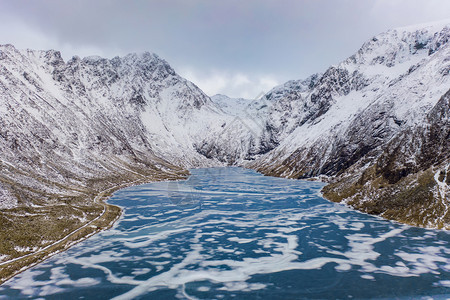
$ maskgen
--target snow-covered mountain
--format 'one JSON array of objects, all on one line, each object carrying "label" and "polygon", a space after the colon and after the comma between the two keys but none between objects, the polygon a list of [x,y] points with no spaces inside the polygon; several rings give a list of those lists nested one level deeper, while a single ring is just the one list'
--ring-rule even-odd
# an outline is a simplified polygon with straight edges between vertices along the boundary
[{"label": "snow-covered mountain", "polygon": [[[304,178],[320,175],[332,176],[331,181],[338,181],[326,189],[326,195],[336,201],[342,200],[362,210],[420,225],[441,226],[450,224],[450,215],[445,208],[450,200],[448,191],[432,203],[422,200],[435,193],[439,184],[431,180],[426,192],[419,197],[401,195],[410,199],[398,204],[393,192],[394,186],[405,194],[414,186],[419,189],[417,177],[414,181],[411,176],[416,176],[429,169],[430,174],[437,172],[449,164],[449,144],[448,93],[450,89],[450,21],[438,23],[394,29],[376,36],[365,43],[358,52],[336,66],[332,66],[322,74],[315,75],[304,81],[293,81],[276,88],[265,96],[267,100],[276,99],[266,124],[271,136],[278,136],[276,148],[248,165],[266,174],[295,178]],[[384,181],[378,191],[370,190],[369,185]],[[368,175],[374,168],[377,175]],[[425,218],[424,208],[430,205]],[[423,149],[426,144],[432,149]]]},{"label": "snow-covered mountain", "polygon": [[173,69],[163,60],[152,54],[131,54],[121,58],[117,57],[110,60],[97,57],[80,58],[76,57],[65,63],[58,51],[20,51],[9,45],[0,47],[0,143],[1,154],[0,207],[10,207],[20,205],[29,205],[29,201],[47,202],[62,195],[73,197],[85,193],[84,189],[92,180],[107,179],[113,175],[126,177],[142,171],[146,174],[152,171],[175,173],[188,166],[207,165],[206,159],[195,151],[191,143],[211,126],[211,115],[217,115],[216,109],[207,96],[193,84],[176,75]]},{"label": "snow-covered mountain", "polygon": [[196,144],[196,148],[198,152],[209,158],[214,158],[228,165],[241,165],[243,162],[252,160],[261,155],[266,153],[271,150],[276,146],[271,140],[270,132],[266,129],[266,124],[272,104],[264,98],[258,98],[253,100],[249,100],[240,98],[236,99],[221,95],[212,96],[212,100],[218,108],[230,117],[226,121],[222,123],[221,130],[212,132],[204,138],[201,142]]}]

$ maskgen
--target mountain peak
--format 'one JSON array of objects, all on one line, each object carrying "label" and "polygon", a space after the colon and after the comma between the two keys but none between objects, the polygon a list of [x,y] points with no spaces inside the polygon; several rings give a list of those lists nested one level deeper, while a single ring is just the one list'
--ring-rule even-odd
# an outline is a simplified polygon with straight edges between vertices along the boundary
[{"label": "mountain peak", "polygon": [[344,63],[346,65],[361,65],[369,66],[382,65],[390,68],[396,65],[409,61],[417,63],[422,59],[433,53],[439,48],[447,43],[450,33],[450,19],[438,22],[396,28],[386,31],[375,36],[371,39],[364,43],[357,53],[348,58]]},{"label": "mountain peak", "polygon": [[419,24],[409,25],[395,28],[389,31],[405,32],[426,31],[427,31],[431,33],[435,33],[440,31],[446,27],[450,27],[450,19],[446,19],[442,20],[430,22]]}]

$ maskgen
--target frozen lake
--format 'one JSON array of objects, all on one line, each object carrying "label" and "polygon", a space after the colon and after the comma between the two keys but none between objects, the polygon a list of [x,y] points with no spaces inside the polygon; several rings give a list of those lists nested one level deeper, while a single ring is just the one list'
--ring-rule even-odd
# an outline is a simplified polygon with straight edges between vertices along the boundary
[{"label": "frozen lake", "polygon": [[57,299],[140,299],[231,299],[372,298],[401,299],[421,298],[446,299],[450,294],[450,232],[421,229],[395,223],[351,210],[342,205],[329,202],[318,195],[323,183],[265,177],[253,171],[239,168],[191,169],[192,176],[187,181],[151,183],[117,191],[109,202],[124,208],[124,215],[112,229],[101,233],[22,273],[0,287],[0,299],[34,298]]}]

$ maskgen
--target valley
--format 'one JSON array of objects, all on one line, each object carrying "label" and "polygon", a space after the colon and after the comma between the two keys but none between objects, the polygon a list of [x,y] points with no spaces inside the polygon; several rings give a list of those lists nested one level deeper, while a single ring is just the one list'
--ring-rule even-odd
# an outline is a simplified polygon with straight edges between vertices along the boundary
[{"label": "valley", "polygon": [[450,229],[449,196],[450,132],[450,22],[436,23],[389,30],[368,40],[356,53],[340,63],[305,79],[288,81],[254,100],[232,99],[222,95],[209,97],[194,84],[178,75],[168,62],[154,54],[147,52],[109,59],[98,57],[63,59],[58,51],[20,50],[11,45],[0,46],[0,251],[1,281],[42,259],[110,226],[122,212],[116,207],[103,202],[118,188],[149,182],[186,179],[191,168],[238,166],[253,169],[265,175],[297,179],[319,179],[328,183],[322,194],[332,201],[343,203],[361,211],[415,226],[443,229]]}]

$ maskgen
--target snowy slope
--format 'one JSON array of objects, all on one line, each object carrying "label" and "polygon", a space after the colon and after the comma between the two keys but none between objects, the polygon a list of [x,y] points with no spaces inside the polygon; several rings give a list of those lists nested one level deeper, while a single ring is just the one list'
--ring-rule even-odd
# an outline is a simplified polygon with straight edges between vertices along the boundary
[{"label": "snowy slope", "polygon": [[206,123],[211,123],[207,116],[214,109],[207,96],[191,83],[178,76],[165,61],[152,54],[132,54],[122,58],[117,57],[111,60],[94,57],[81,59],[76,57],[65,63],[57,51],[16,50],[12,45],[0,46],[0,142],[2,171],[0,181],[0,207],[7,207],[30,204],[35,199],[49,201],[61,195],[76,196],[82,194],[90,185],[89,180],[117,175],[133,174],[140,170],[159,172],[177,172],[180,166],[190,166],[203,163],[207,160],[193,149],[186,146],[194,138],[193,128],[204,128]]},{"label": "snowy slope", "polygon": [[[450,21],[436,23],[395,29],[376,36],[364,44],[358,52],[336,66],[332,66],[323,74],[318,76],[309,84],[302,84],[294,88],[288,83],[273,90],[278,96],[274,107],[285,101],[287,109],[269,113],[268,127],[281,136],[279,144],[274,150],[246,165],[267,174],[295,178],[302,178],[320,175],[333,176],[328,180],[340,182],[329,194],[335,196],[336,202],[344,199],[353,206],[368,212],[383,214],[386,207],[375,210],[367,206],[389,200],[380,201],[383,188],[369,195],[362,192],[357,195],[350,192],[360,188],[361,183],[368,186],[374,182],[385,181],[387,185],[401,184],[404,178],[410,178],[409,187],[417,187],[418,177],[411,179],[413,175],[431,168],[441,168],[448,163],[450,155],[443,141],[450,140],[448,114],[438,113],[444,119],[439,123],[432,115],[433,111],[448,111],[445,100],[450,89]],[[437,226],[421,217],[407,221],[416,225]],[[422,148],[424,144],[431,145],[436,155],[421,155],[426,152]],[[431,182],[426,195],[435,192],[436,184]],[[382,164],[381,157],[391,157],[390,164]],[[406,207],[404,203],[388,209],[394,210]],[[433,218],[443,217],[436,208]],[[450,214],[445,217],[445,224],[450,224]],[[437,126],[431,124],[440,124],[439,131],[429,129]],[[400,148],[408,150],[403,152],[393,151]],[[407,191],[406,185],[397,191]],[[400,220],[400,213],[392,217]],[[362,206],[360,201],[368,201]],[[282,113],[288,116],[285,121]],[[271,92],[266,97],[273,97]],[[394,141],[398,141],[394,149]]]},{"label": "snowy slope", "polygon": [[209,158],[214,158],[229,165],[238,165],[245,161],[252,160],[273,149],[277,145],[272,141],[266,126],[266,122],[272,103],[264,98],[251,100],[243,99],[235,99],[222,95],[212,96],[212,100],[220,110],[227,114],[228,118],[222,123],[220,130],[206,134],[204,139],[195,145],[198,152]]},{"label": "snowy slope", "polygon": [[248,110],[252,100],[248,99],[240,98],[231,98],[226,95],[218,94],[211,97],[212,102],[216,104],[220,109],[230,115],[237,116],[244,116],[250,112]]},{"label": "snowy slope", "polygon": [[[279,146],[256,163],[265,166],[266,172],[295,177],[308,176],[322,174],[333,175],[384,144],[396,134],[408,128],[422,124],[427,113],[449,89],[450,50],[448,40],[450,33],[450,25],[433,25],[418,29],[411,27],[392,30],[375,37],[364,44],[358,52],[338,65],[331,67],[313,83],[306,88],[302,85],[295,89],[284,87],[277,87],[284,90],[283,96],[278,98],[276,106],[283,101],[291,104],[296,103],[295,107],[282,110],[291,112],[290,119],[286,122],[297,125],[287,137],[282,138]],[[271,112],[271,119],[268,123],[279,132],[289,127],[282,128],[283,120],[279,113]]]}]

